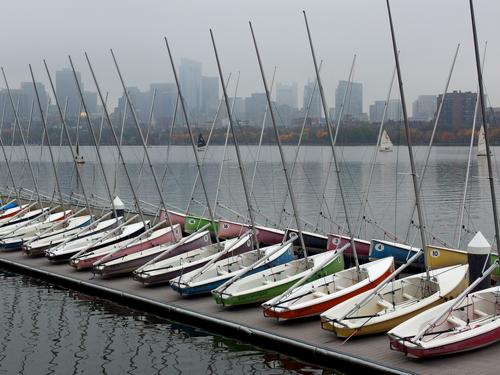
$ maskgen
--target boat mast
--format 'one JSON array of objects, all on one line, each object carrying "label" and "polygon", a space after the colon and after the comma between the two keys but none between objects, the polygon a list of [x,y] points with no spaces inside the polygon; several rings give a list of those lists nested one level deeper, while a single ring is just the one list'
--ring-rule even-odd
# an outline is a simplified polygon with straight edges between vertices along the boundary
[{"label": "boat mast", "polygon": [[[455,52],[447,79],[445,87],[443,91],[442,98],[439,107],[437,111],[435,120],[429,143],[427,150],[424,164],[422,168],[422,171],[419,177],[419,192],[423,191],[422,190],[423,183],[433,145],[434,138],[441,115],[442,110],[446,97],[453,72],[460,47],[460,44],[458,44]],[[406,238],[408,239],[410,233],[410,228],[413,217],[415,210],[415,206],[414,204],[410,218],[410,225],[407,232]]]},{"label": "boat mast", "polygon": [[[44,59],[43,61],[48,78],[51,89],[60,118],[62,126],[68,146],[70,150],[75,168],[77,179],[80,182],[82,190],[82,193],[84,197],[85,203],[89,211],[89,215],[93,214],[92,213],[86,192],[85,187],[80,171],[76,162],[75,153],[73,149],[72,143],[66,124],[66,116],[67,100],[66,103],[64,113],[63,112],[58,99],[53,81],[47,64]],[[113,204],[113,212],[114,210],[114,206]]]},{"label": "boat mast", "polygon": [[22,205],[19,194],[13,174],[10,165],[9,159],[6,152],[4,145],[2,136],[1,131],[3,128],[4,121],[5,117],[6,107],[6,101],[5,101],[3,106],[1,122],[0,129],[0,144],[4,158],[5,158],[8,173],[12,182],[17,202],[20,207]]},{"label": "boat mast", "polygon": [[[130,111],[132,114],[133,121],[140,138],[147,161],[152,174],[155,185],[160,198],[160,202],[163,207],[165,211],[165,216],[171,229],[172,233],[174,233],[173,223],[172,223],[166,202],[166,198],[164,193],[160,186],[155,170],[153,166],[145,140],[141,130],[135,109],[130,99],[128,91],[126,90],[126,86],[118,64],[116,58],[112,49],[110,49],[111,54],[114,62],[115,67],[119,77],[121,84],[126,96]],[[90,67],[90,61],[89,64]]]},{"label": "boat mast", "polygon": [[[461,230],[463,225],[463,221],[466,201],[467,195],[471,163],[473,147],[474,147],[474,138],[479,107],[479,96],[477,96],[476,99],[474,114],[472,125],[468,156],[467,160],[467,164],[466,173],[462,198],[459,214],[458,224],[456,228],[455,235],[455,239],[457,239],[457,249],[460,249],[461,237]],[[482,65],[481,69],[484,70],[485,59],[486,55],[487,44],[485,43],[483,54]]]},{"label": "boat mast", "polygon": [[[346,89],[344,93],[342,102],[340,110],[338,115],[337,122],[335,128],[335,133],[333,137],[333,148],[335,147],[344,111],[345,106],[347,99],[348,93],[350,93],[352,84],[354,69],[356,61],[356,56],[354,54],[348,78],[348,83]],[[320,209],[320,213],[318,216],[318,220],[315,227],[318,227],[321,216],[340,227],[340,226],[332,220],[332,215],[329,209],[328,205],[326,205],[326,208],[330,217],[328,218],[322,214],[323,209],[326,199],[326,192],[331,171],[332,164],[333,160],[333,151],[328,165],[328,169],[323,186],[321,193]],[[321,68],[321,63],[320,63],[316,73],[318,78]],[[315,64],[316,60],[315,54],[313,54],[313,61]],[[337,169],[337,174],[341,173],[339,169]],[[339,181],[341,181],[338,175],[337,177]],[[333,163],[335,167],[337,163]],[[329,125],[327,129],[330,129]],[[312,37],[311,42],[312,44]],[[320,93],[321,96],[321,90]]]},{"label": "boat mast", "polygon": [[488,135],[488,128],[486,122],[486,112],[484,100],[484,90],[479,51],[474,11],[473,5],[473,1],[469,0],[472,27],[474,43],[476,66],[479,89],[481,109],[482,119],[482,123],[484,130],[485,141],[488,172],[488,177],[490,185],[493,217],[495,230],[495,238],[497,248],[500,244],[500,234],[498,220],[495,190],[490,150]]},{"label": "boat mast", "polygon": [[[217,185],[215,197],[214,202],[214,214],[217,209],[218,205],[218,200],[220,191],[220,187],[222,179],[223,171],[224,164],[227,152],[228,141],[230,129],[230,124],[228,123],[226,130],[224,146],[222,158],[220,166]],[[234,96],[231,111],[235,110],[234,109],[236,99],[239,85],[240,76],[240,72],[238,72],[235,88]]]},{"label": "boat mast", "polygon": [[277,126],[269,89],[267,83],[258,47],[251,22],[249,20],[249,25],[255,49],[256,54],[267,99],[269,111],[274,129],[275,136],[279,151],[282,165],[286,181],[295,219],[299,236],[300,244],[306,258],[307,258],[307,251],[303,237],[302,228],[298,207],[295,200],[293,189],[286,165],[286,162],[282,147],[281,141],[279,135],[279,131]]},{"label": "boat mast", "polygon": [[[264,113],[259,140],[254,166],[252,176],[250,187],[250,195],[254,197],[255,200],[254,189],[254,184],[256,176],[257,168],[260,157],[265,126],[267,119],[268,109],[269,109],[267,104],[266,103],[266,108]],[[277,68],[275,65],[273,72],[270,88],[271,92],[273,91],[273,87]],[[286,204],[286,199],[285,202]]]},{"label": "boat mast", "polygon": [[[411,139],[411,135],[409,125],[404,93],[403,84],[399,61],[399,55],[397,47],[389,0],[386,0],[391,33],[393,50],[396,66],[402,109],[409,156],[412,178],[415,196],[415,202],[419,224],[420,234],[422,246],[422,250],[426,248],[425,224],[422,210],[417,177]],[[429,269],[426,266],[426,271],[427,279],[430,279]]]},{"label": "boat mast", "polygon": [[[149,111],[148,120],[145,138],[145,143],[147,147],[148,144],[151,128],[153,125],[153,118],[155,107],[157,93],[157,89],[155,88],[154,88]],[[143,174],[143,169],[146,157],[144,154],[143,156],[139,173],[137,185],[137,190],[139,190],[141,186]]]},{"label": "boat mast", "polygon": [[13,99],[3,66],[1,69],[4,81],[6,87],[13,112],[14,112],[15,124],[17,124],[26,156],[31,176],[33,181],[35,192],[37,196],[39,205],[42,210],[43,206],[37,183],[29,155],[26,144],[20,121],[18,112],[13,100]]},{"label": "boat mast", "polygon": [[228,97],[221,66],[220,60],[218,54],[212,29],[210,29],[210,34],[212,42],[220,79],[223,90],[223,94],[230,127],[237,158],[241,178],[246,201],[251,228],[252,238],[255,242],[257,249],[259,248],[258,239],[257,241],[256,234],[257,236],[255,225],[254,214],[250,197],[245,173],[241,156],[239,146],[235,132],[232,115],[232,112]]},{"label": "boat mast", "polygon": [[179,97],[177,94],[173,115],[169,132],[167,145],[165,159],[165,166],[162,178],[162,186],[164,186],[168,170],[168,167],[170,154],[172,142],[172,138],[175,124],[177,117],[178,108],[179,102]]},{"label": "boat mast", "polygon": [[368,203],[370,189],[373,177],[376,162],[381,142],[382,132],[385,130],[384,127],[387,114],[388,106],[391,95],[392,90],[396,71],[395,67],[394,69],[391,78],[389,87],[385,103],[381,121],[379,128],[378,134],[371,165],[369,175],[366,192],[364,193],[360,213],[358,217],[358,229],[356,233],[359,237],[361,234],[362,226],[365,215],[366,207]]},{"label": "boat mast", "polygon": [[47,126],[46,119],[44,115],[42,106],[40,98],[32,68],[31,64],[29,64],[29,68],[38,107],[40,112],[41,120],[47,140],[47,143],[53,169],[57,191],[58,191],[61,206],[64,212],[64,202],[63,198],[56,166],[49,134]]},{"label": "boat mast", "polygon": [[[302,143],[302,140],[310,110],[312,103],[317,87],[317,80],[315,82],[312,93],[309,99],[305,114],[303,119],[296,150],[290,173],[291,176],[293,176],[298,159],[299,154]],[[286,211],[286,204],[288,195],[286,191],[280,211],[280,217],[278,221],[278,226],[280,226],[283,218],[283,216]],[[271,83],[271,93],[274,80],[274,73],[273,75],[273,79]],[[261,138],[262,140],[263,128],[261,134]],[[321,68],[322,62],[320,62],[320,70]],[[267,105],[266,107],[266,115],[267,113]],[[276,72],[276,66],[275,69]]]},{"label": "boat mast", "polygon": [[[204,149],[203,154],[200,164],[202,166],[205,162],[205,160],[208,154],[208,151],[212,137],[212,134],[215,128],[215,126],[219,117],[220,111],[222,107],[222,100],[220,100],[218,104],[217,110],[213,119],[209,134],[207,139],[205,151]],[[194,198],[195,191],[196,193],[196,188],[200,174],[198,171],[192,186],[191,192],[186,210],[186,214],[189,214],[191,203],[196,200]],[[230,73],[227,80],[226,85],[228,86],[231,79],[231,73]],[[216,209],[214,206],[214,213]],[[176,106],[177,109],[177,103]],[[218,193],[218,187],[217,190]]]},{"label": "boat mast", "polygon": [[[336,150],[334,143],[334,136],[332,130],[327,103],[325,97],[315,53],[305,10],[303,12],[305,23],[315,70],[318,83],[318,87],[323,107],[327,127],[330,139],[333,160],[338,182],[339,189],[344,209],[348,233],[350,237],[351,245],[356,267],[359,274],[359,263],[354,239],[354,235],[352,231],[349,216],[349,212],[345,196],[344,189],[340,172],[340,167],[337,159]],[[347,89],[345,95],[347,94]]]},{"label": "boat mast", "polygon": [[[87,62],[102,105],[104,113],[106,117],[106,121],[109,126],[114,140],[117,147],[124,171],[133,196],[136,208],[140,218],[144,226],[144,229],[146,229],[146,221],[141,207],[140,206],[138,197],[134,188],[134,185],[127,167],[125,161],[121,148],[119,145],[118,139],[110,117],[109,112],[105,104],[105,100],[97,80],[92,66],[87,53],[85,51],[85,57]],[[71,57],[69,57],[71,66],[73,70],[76,81],[76,73]],[[80,87],[78,81],[77,83],[79,90],[80,94],[85,105],[83,98],[83,94]],[[87,120],[90,128],[92,128],[90,121],[89,116],[87,116]]]},{"label": "boat mast", "polygon": [[[212,224],[212,228],[215,230],[216,227],[215,222],[215,218],[211,207],[209,198],[202,172],[201,166],[193,136],[192,130],[188,115],[185,101],[183,96],[173,58],[169,45],[167,38],[164,38],[169,57],[179,96],[181,105],[189,135],[190,140],[196,164],[198,171],[201,184],[210,218]],[[216,237],[217,244],[220,246],[218,235],[216,234],[215,239]]]}]

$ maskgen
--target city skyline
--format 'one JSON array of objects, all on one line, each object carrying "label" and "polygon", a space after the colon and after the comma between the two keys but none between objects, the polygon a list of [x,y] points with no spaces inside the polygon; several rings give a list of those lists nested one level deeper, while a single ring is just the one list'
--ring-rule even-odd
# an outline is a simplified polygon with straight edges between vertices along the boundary
[{"label": "city skyline", "polygon": [[[335,3],[323,1],[276,0],[271,3],[258,0],[248,3],[243,1],[234,6],[234,1],[218,0],[209,3],[195,0],[170,1],[146,0],[139,2],[110,0],[104,3],[90,0],[76,12],[67,1],[53,0],[48,4],[30,0],[4,3],[4,30],[16,30],[16,38],[4,38],[2,63],[12,84],[29,81],[28,63],[33,65],[36,79],[48,86],[42,62],[45,57],[52,72],[68,66],[67,56],[71,55],[89,91],[95,91],[82,52],[88,52],[103,90],[110,92],[110,102],[115,106],[122,90],[108,49],[113,47],[128,85],[146,90],[150,82],[172,82],[172,75],[162,36],[169,38],[177,65],[182,57],[202,62],[207,76],[218,76],[208,32],[213,27],[225,74],[241,72],[239,97],[263,90],[248,28],[248,19],[253,21],[268,78],[277,65],[277,82],[296,82],[300,88],[315,77],[301,12],[304,8],[308,13],[318,58],[323,61],[322,76],[328,101],[332,107],[337,81],[347,79],[353,55],[358,54],[353,81],[365,83],[364,112],[368,112],[370,103],[385,97],[394,63],[391,49],[385,5],[383,1],[359,0],[339,0]],[[474,91],[476,86],[475,68],[467,3],[454,0],[424,0],[414,4],[399,0],[392,0],[392,5],[402,69],[409,106],[420,95],[442,91],[456,45],[462,43],[450,90]],[[485,70],[485,85],[494,107],[500,102],[500,79],[493,69],[500,59],[500,45],[494,43],[496,36],[495,29],[500,3],[488,1],[478,1],[476,8],[480,44],[490,39]],[[37,30],[37,34],[24,32],[17,22],[17,14],[23,14],[24,20]],[[228,17],[217,10],[231,6],[232,16]]]},{"label": "city skyline", "polygon": [[[181,84],[193,123],[208,124],[212,122],[222,100],[217,77],[209,77],[202,75],[202,66],[199,62],[182,58],[179,69],[183,74]],[[173,117],[177,93],[177,88],[174,82],[151,82],[147,90],[143,91],[133,85],[127,87],[132,103],[140,121],[147,122],[149,118],[149,112],[153,109],[152,118],[153,123],[170,123]],[[355,121],[376,123],[382,121],[386,100],[376,100],[370,104],[368,112],[361,112],[363,107],[363,83],[340,80],[335,90],[335,107],[329,107],[333,120],[338,121],[337,117],[345,95],[346,102],[341,120],[350,122]],[[293,126],[306,115],[310,94],[314,88],[314,82],[310,81],[303,88],[303,101],[301,106],[298,101],[298,86],[296,82],[288,83],[277,82],[271,96],[282,125]],[[447,92],[447,101],[442,115],[444,123],[454,123],[469,122],[475,103],[476,93],[468,91],[454,90]],[[72,117],[81,112],[82,108],[73,73],[70,69],[63,69],[55,72],[56,93],[61,105],[67,106],[67,116]],[[247,97],[238,96],[234,98],[236,107],[234,118],[254,126],[261,126],[267,104],[265,93],[256,92]],[[434,119],[443,93],[419,95],[409,106],[408,112],[412,121],[427,122]],[[21,82],[20,88],[10,88],[15,102],[19,101],[19,114],[26,116],[29,112],[30,104],[35,98],[32,82]],[[98,104],[96,92],[86,91],[80,72],[76,72],[89,114],[99,114],[103,107]],[[397,98],[392,98],[387,102],[386,121],[402,121],[401,101]],[[125,110],[126,96],[122,93],[116,106],[107,106],[116,119],[122,119],[125,113],[128,121],[132,119],[128,106]],[[317,122],[324,117],[317,90],[308,115],[312,122]],[[6,121],[12,120],[13,115],[6,90],[0,89],[0,104],[6,103]],[[42,82],[36,82],[42,101],[42,107],[46,108],[47,100],[51,97]],[[218,121],[226,116],[223,107]],[[455,119],[451,121],[450,112],[454,113]],[[151,107],[154,94],[156,103]],[[35,120],[39,117],[35,107]]]}]

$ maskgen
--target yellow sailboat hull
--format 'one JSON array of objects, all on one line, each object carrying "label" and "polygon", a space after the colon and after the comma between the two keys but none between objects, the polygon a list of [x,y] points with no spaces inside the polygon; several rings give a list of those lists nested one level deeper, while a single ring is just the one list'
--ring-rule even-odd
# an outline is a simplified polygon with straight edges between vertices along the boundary
[{"label": "yellow sailboat hull", "polygon": [[321,319],[322,328],[334,332],[338,338],[345,338],[353,336],[361,336],[378,334],[387,332],[405,321],[430,308],[438,305],[458,296],[469,284],[468,278],[466,278],[457,284],[455,288],[445,295],[431,303],[428,304],[419,309],[411,311],[406,314],[374,323],[367,322],[366,324],[361,327],[348,327],[335,324],[330,320],[325,319]]},{"label": "yellow sailboat hull", "polygon": [[[442,268],[445,267],[462,264],[463,265],[468,263],[468,256],[466,251],[462,250],[451,249],[443,247],[429,245],[426,247],[425,258],[425,263],[432,269]],[[498,269],[492,273],[491,277],[496,281],[500,280],[500,270]],[[491,264],[498,258],[497,254],[491,254]]]},{"label": "yellow sailboat hull", "polygon": [[378,334],[387,332],[405,321],[430,308],[446,301],[443,299],[429,305],[423,308],[393,319],[391,319],[375,324],[368,324],[360,328],[340,327],[331,323],[330,321],[322,321],[322,325],[323,329],[329,330],[335,333],[338,338],[346,338],[352,336],[362,336]]}]

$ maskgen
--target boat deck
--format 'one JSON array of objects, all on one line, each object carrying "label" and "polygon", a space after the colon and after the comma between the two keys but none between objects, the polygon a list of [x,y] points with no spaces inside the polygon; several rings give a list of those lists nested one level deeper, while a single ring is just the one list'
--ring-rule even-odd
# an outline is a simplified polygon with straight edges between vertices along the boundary
[{"label": "boat deck", "polygon": [[398,352],[394,352],[389,349],[389,342],[385,335],[352,339],[344,344],[331,333],[321,329],[318,319],[296,322],[278,322],[264,317],[259,307],[224,309],[215,304],[211,297],[182,298],[168,287],[145,288],[130,277],[103,280],[97,277],[91,280],[91,272],[78,272],[66,264],[51,265],[46,258],[28,258],[20,252],[1,252],[0,257],[0,266],[45,279],[53,283],[107,298],[129,306],[134,307],[244,341],[291,355],[310,363],[316,363],[350,373],[355,369],[369,369],[371,373],[379,372],[437,374],[464,374],[468,373],[489,374],[497,374],[500,343],[475,351],[439,359],[420,361],[408,359]]}]

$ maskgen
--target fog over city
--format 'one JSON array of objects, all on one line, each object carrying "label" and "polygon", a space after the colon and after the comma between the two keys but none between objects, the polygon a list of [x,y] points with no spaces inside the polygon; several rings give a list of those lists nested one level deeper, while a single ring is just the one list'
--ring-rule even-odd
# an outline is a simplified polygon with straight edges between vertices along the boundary
[{"label": "fog over city", "polygon": [[[87,90],[96,91],[83,56],[84,50],[89,53],[103,90],[110,92],[110,106],[114,107],[122,91],[109,51],[113,47],[128,85],[147,90],[151,82],[172,82],[173,78],[163,37],[168,36],[177,64],[183,57],[202,62],[203,75],[218,76],[208,28],[214,31],[225,74],[241,72],[239,96],[248,96],[254,92],[263,92],[262,84],[248,25],[248,20],[252,20],[269,80],[273,67],[277,66],[276,82],[297,83],[300,107],[304,85],[315,77],[302,14],[303,9],[307,11],[318,58],[324,61],[322,75],[329,105],[334,106],[334,92],[339,80],[347,79],[353,55],[358,54],[354,81],[363,83],[363,111],[368,112],[368,106],[376,100],[384,100],[394,65],[385,0],[251,0],[210,0],[88,0],[84,1],[62,0],[17,0],[2,3],[2,58],[0,63],[5,69],[12,88],[18,88],[21,81],[30,81],[28,63],[34,66],[36,78],[50,88],[41,61],[46,58],[52,72],[68,66],[67,55],[73,57]],[[427,94],[437,95],[442,92],[457,43],[462,44],[449,90],[476,91],[476,76],[468,0],[392,0],[391,3],[409,108],[418,95]],[[476,0],[475,5],[480,45],[488,44],[484,77],[488,96],[493,106],[500,104],[500,75],[496,72],[500,62],[500,44],[495,30],[500,14],[500,1]]]}]

